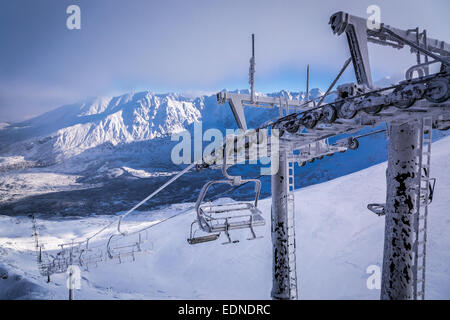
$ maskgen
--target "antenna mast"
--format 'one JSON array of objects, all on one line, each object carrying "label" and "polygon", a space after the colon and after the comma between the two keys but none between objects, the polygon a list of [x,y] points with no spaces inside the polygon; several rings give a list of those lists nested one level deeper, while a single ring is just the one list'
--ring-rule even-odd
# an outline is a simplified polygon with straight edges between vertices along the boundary
[{"label": "antenna mast", "polygon": [[309,101],[309,63],[307,66],[307,72],[306,87],[306,97],[305,95],[306,101]]},{"label": "antenna mast", "polygon": [[250,60],[249,76],[249,80],[251,95],[251,103],[254,103],[254,84],[255,64],[255,49],[254,42],[255,38],[253,33],[252,35],[252,56]]}]

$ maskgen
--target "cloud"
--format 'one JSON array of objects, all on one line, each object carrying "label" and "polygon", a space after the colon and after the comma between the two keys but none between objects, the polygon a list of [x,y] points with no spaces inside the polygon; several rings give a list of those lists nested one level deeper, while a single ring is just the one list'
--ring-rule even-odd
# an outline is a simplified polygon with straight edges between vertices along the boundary
[{"label": "cloud", "polygon": [[[304,69],[307,63],[311,64],[313,85],[325,87],[349,55],[345,37],[333,35],[328,24],[329,15],[341,10],[365,17],[367,6],[374,4],[380,5],[382,21],[400,28],[426,27],[430,36],[442,39],[450,39],[447,14],[449,7],[448,0],[413,0],[386,1],[372,0],[334,1],[330,0],[252,1],[183,0],[153,1],[136,0],[131,2],[114,0],[76,1],[81,9],[82,29],[69,31],[65,28],[66,8],[73,0],[26,2],[18,0],[0,4],[0,36],[5,42],[0,53],[0,83],[7,83],[16,94],[2,97],[2,110],[19,105],[34,110],[45,111],[59,101],[69,104],[74,97],[82,97],[145,89],[156,91],[213,91],[228,88],[247,87],[250,34],[256,33],[256,76],[257,88],[266,91],[281,85],[297,89],[304,88]],[[407,52],[396,52],[392,49],[371,46],[370,51],[375,78],[402,71],[415,59]],[[35,89],[20,95],[21,86]],[[66,101],[60,94],[67,93]],[[10,110],[10,114],[22,112]],[[7,114],[1,110],[0,116]],[[39,88],[45,89],[45,95]]]},{"label": "cloud", "polygon": [[0,83],[0,122],[7,121],[18,121],[30,118],[38,115],[47,110],[75,101],[85,98],[83,93],[71,90],[60,85],[49,85],[41,84],[37,82],[31,83]]}]

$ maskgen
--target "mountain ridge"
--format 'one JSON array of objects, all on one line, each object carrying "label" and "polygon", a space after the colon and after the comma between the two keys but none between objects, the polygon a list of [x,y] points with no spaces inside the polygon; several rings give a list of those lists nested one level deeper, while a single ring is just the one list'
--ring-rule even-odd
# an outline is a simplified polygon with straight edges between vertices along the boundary
[{"label": "mountain ridge", "polygon": [[[202,121],[205,128],[236,128],[230,109],[223,106],[218,106],[215,95],[205,95],[198,97],[187,97],[176,93],[156,94],[150,91],[135,92],[113,97],[100,97],[88,99],[77,103],[62,106],[31,119],[0,128],[0,154],[11,156],[21,155],[31,160],[37,161],[58,162],[79,154],[89,149],[108,143],[114,146],[119,144],[165,138],[172,134],[191,129],[193,123]],[[268,117],[272,118],[278,115],[272,110],[251,110],[247,108],[246,112],[254,115],[249,122],[255,124],[255,120]],[[304,98],[305,93],[284,91],[269,93],[268,96],[285,96],[289,98]],[[313,89],[310,93],[313,97],[322,93],[320,89]],[[248,92],[248,90],[235,90],[234,92]]]}]

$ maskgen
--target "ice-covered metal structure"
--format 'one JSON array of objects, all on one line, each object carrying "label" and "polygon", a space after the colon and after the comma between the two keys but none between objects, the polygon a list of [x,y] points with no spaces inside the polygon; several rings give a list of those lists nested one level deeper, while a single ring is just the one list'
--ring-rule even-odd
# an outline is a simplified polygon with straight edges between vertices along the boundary
[{"label": "ice-covered metal structure", "polygon": [[[194,244],[216,240],[224,232],[229,243],[234,243],[230,235],[232,229],[250,229],[252,239],[257,238],[255,228],[266,224],[257,206],[260,187],[259,180],[232,176],[227,173],[229,152],[242,153],[247,160],[269,156],[278,161],[278,170],[272,174],[272,197],[271,228],[273,248],[273,282],[271,295],[275,299],[298,299],[296,257],[294,186],[294,163],[301,166],[338,152],[358,149],[360,136],[381,132],[375,129],[364,135],[354,136],[362,128],[373,128],[385,124],[389,139],[386,202],[368,204],[368,210],[386,218],[381,299],[425,299],[425,273],[428,205],[432,202],[435,180],[430,176],[431,156],[431,137],[433,129],[448,130],[450,126],[449,84],[450,80],[450,46],[445,42],[427,37],[427,33],[418,29],[401,30],[382,24],[376,29],[368,27],[366,19],[339,12],[332,15],[329,23],[333,32],[338,35],[346,33],[350,55],[324,95],[309,101],[309,91],[305,100],[282,97],[271,97],[257,94],[254,89],[255,61],[254,38],[253,34],[249,74],[250,94],[219,92],[216,97],[219,104],[228,103],[242,134],[237,136],[227,136],[225,144],[210,156],[191,164],[122,216],[117,223],[117,232],[110,237],[105,251],[89,247],[89,240],[103,232],[105,227],[89,238],[61,250],[53,259],[40,260],[42,275],[67,271],[68,262],[86,264],[132,255],[141,252],[144,235],[148,239],[148,228],[129,233],[120,229],[121,220],[189,170],[206,168],[216,161],[221,159],[224,179],[208,182],[203,188],[194,207],[196,218],[191,227],[188,242]],[[388,87],[376,88],[372,80],[369,61],[368,42],[400,49],[408,46],[416,57],[416,63],[406,71],[405,80]],[[212,184],[223,183],[236,187],[252,182],[256,184],[254,202],[215,205],[204,203],[206,193]],[[269,119],[256,129],[249,130],[244,111],[244,106],[260,108],[278,108],[279,118]],[[334,87],[351,62],[354,68],[356,81]],[[269,129],[271,137],[278,132],[278,146],[271,145],[273,141],[264,135],[262,129]],[[262,156],[255,147],[263,139],[268,151]],[[430,74],[431,65],[439,65],[439,71]],[[335,101],[324,103],[331,93],[335,94]],[[332,144],[328,141],[332,137],[343,137]],[[239,137],[244,143],[239,145]]]},{"label": "ice-covered metal structure", "polygon": [[[346,62],[334,82],[317,104],[313,101],[302,102],[298,100],[222,92],[218,94],[218,103],[228,102],[240,128],[247,130],[243,107],[272,107],[280,109],[280,119],[270,120],[268,126],[279,129],[284,134],[280,141],[281,149],[279,157],[280,169],[272,178],[273,299],[295,299],[297,295],[294,228],[293,173],[294,163],[304,164],[303,160],[319,159],[334,148],[357,148],[358,140],[350,138],[332,147],[326,142],[329,137],[355,132],[365,127],[372,127],[386,123],[389,139],[389,150],[386,204],[368,204],[370,210],[386,219],[381,299],[423,299],[425,292],[425,272],[428,206],[431,202],[435,181],[430,175],[431,137],[432,129],[447,130],[450,126],[449,84],[450,80],[450,46],[445,42],[427,37],[427,33],[418,29],[402,30],[382,24],[378,29],[368,28],[366,19],[339,12],[331,16],[329,24],[336,35],[346,34],[357,82],[338,86],[336,91],[337,97],[332,103],[323,103],[325,97],[331,90],[350,61]],[[407,46],[417,58],[417,63],[407,70],[404,81],[386,88],[376,88],[372,80],[369,61],[368,42],[400,49]],[[325,146],[323,153],[306,152],[306,158],[299,159],[300,155],[320,144]],[[431,75],[429,66],[439,64],[440,70]]]}]

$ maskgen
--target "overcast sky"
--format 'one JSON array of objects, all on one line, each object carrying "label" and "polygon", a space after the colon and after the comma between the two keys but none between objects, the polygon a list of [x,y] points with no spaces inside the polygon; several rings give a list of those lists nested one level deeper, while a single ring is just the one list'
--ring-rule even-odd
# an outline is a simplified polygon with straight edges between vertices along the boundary
[{"label": "overcast sky", "polygon": [[[135,90],[150,90],[156,92],[213,92],[223,89],[247,88],[251,33],[256,33],[256,87],[258,91],[269,92],[282,89],[299,90],[305,89],[305,69],[307,64],[311,64],[311,86],[326,88],[349,55],[345,36],[334,36],[328,24],[330,15],[340,10],[367,18],[366,10],[369,5],[376,4],[381,8],[381,21],[399,28],[426,27],[429,36],[450,41],[449,15],[450,0],[401,0],[397,1],[367,0],[340,1],[330,0],[255,1],[211,0],[88,0],[0,0],[0,121],[19,121],[87,97],[119,94]],[[371,64],[374,79],[401,72],[415,60],[405,49],[401,51],[370,45]],[[81,30],[69,30],[66,26],[66,9],[71,3],[81,7]],[[353,81],[353,70],[347,70],[343,81]]]}]

